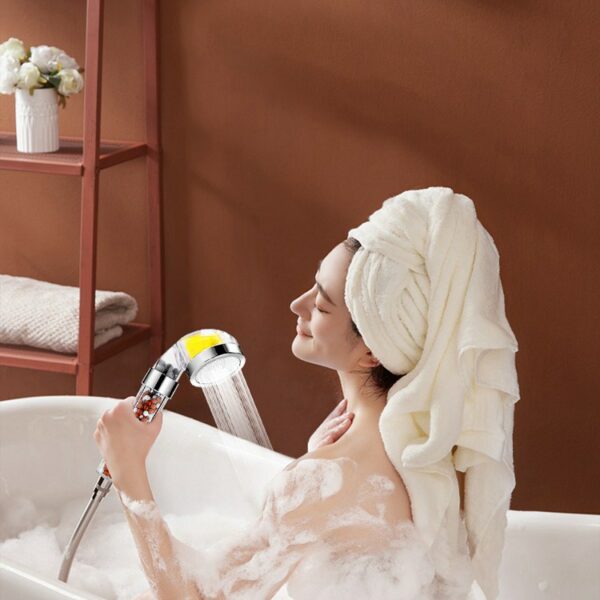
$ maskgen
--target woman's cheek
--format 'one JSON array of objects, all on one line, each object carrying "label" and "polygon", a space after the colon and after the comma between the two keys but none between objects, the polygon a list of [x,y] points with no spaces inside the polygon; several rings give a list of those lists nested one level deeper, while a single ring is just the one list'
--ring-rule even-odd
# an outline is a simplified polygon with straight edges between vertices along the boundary
[{"label": "woman's cheek", "polygon": [[311,317],[310,332],[314,339],[323,335],[323,315],[315,310],[315,314]]},{"label": "woman's cheek", "polygon": [[326,349],[330,344],[331,338],[333,333],[331,323],[326,320],[327,315],[320,314],[313,322],[313,325],[311,329],[311,333],[314,339],[313,340],[314,344]]}]

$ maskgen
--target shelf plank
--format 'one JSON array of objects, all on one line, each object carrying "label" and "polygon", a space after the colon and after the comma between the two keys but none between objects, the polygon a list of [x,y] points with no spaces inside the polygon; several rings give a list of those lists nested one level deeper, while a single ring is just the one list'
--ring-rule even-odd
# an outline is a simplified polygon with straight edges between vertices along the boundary
[{"label": "shelf plank", "polygon": [[[65,354],[42,349],[19,345],[0,344],[0,366],[6,366],[73,374],[77,374],[79,362],[77,354]],[[142,341],[151,338],[151,325],[133,322],[123,326],[123,334],[119,337],[112,340],[95,349],[93,363],[97,364]]]},{"label": "shelf plank", "polygon": [[47,371],[76,374],[77,370],[77,359],[76,355],[71,355],[25,346],[4,344],[0,344],[0,365],[4,366],[26,368]]},{"label": "shelf plank", "polygon": [[[82,176],[84,171],[83,162],[83,138],[60,137],[60,148],[56,152],[46,153],[29,153],[19,152],[16,148],[16,134],[8,132],[0,132],[0,170],[13,170],[42,173]],[[148,149],[146,143],[134,141],[101,141],[97,163],[100,170],[148,154]]]}]

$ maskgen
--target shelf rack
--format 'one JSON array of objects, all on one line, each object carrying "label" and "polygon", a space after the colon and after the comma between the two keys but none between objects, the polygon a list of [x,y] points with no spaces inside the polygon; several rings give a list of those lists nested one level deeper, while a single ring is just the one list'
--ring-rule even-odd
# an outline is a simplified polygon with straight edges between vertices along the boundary
[{"label": "shelf rack", "polygon": [[[153,357],[161,356],[164,346],[164,299],[160,121],[159,72],[159,0],[142,0],[143,39],[145,63],[145,114],[146,142],[100,140],[104,0],[87,0],[86,13],[84,112],[83,138],[60,137],[60,150],[50,153],[22,153],[16,150],[16,134],[9,132],[0,132],[0,169],[77,176],[81,177],[80,265],[79,272],[80,308],[78,354],[65,354],[23,346],[0,344],[0,365],[76,375],[76,395],[92,395],[94,366],[143,340],[150,340],[150,352]],[[131,322],[123,326],[123,335],[94,350],[97,238],[99,171],[142,156],[146,157],[147,174],[149,287],[150,291],[150,324]]]}]

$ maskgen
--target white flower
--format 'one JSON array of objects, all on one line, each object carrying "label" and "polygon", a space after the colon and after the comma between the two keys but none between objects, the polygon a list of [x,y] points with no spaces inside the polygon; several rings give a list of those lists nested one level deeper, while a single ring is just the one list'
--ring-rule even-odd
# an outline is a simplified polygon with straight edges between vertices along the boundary
[{"label": "white flower", "polygon": [[31,48],[31,56],[30,61],[34,63],[44,73],[59,71],[63,69],[79,69],[79,66],[75,59],[68,55],[62,49],[51,46],[38,46]]},{"label": "white flower", "polygon": [[19,79],[19,74],[20,62],[18,58],[10,54],[4,54],[0,56],[0,93],[5,94],[13,94]]},{"label": "white flower", "polygon": [[21,65],[19,72],[19,77],[17,87],[29,90],[32,88],[42,88],[38,81],[40,77],[40,72],[37,66],[29,62],[26,62]]},{"label": "white flower", "polygon": [[65,96],[69,96],[79,92],[83,87],[83,79],[78,71],[74,69],[63,69],[56,75],[61,79],[58,89],[59,93]]},{"label": "white flower", "polygon": [[66,69],[79,69],[79,66],[75,59],[65,53],[61,50],[50,63],[50,66],[59,71]]},{"label": "white flower", "polygon": [[22,41],[16,38],[11,37],[6,41],[0,44],[0,57],[7,55],[12,56],[20,60],[24,60],[26,57],[26,52]]}]

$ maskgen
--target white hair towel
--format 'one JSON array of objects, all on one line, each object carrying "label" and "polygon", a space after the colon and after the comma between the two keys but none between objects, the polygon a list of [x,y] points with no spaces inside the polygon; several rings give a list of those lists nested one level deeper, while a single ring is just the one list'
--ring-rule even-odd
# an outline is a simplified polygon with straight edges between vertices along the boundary
[{"label": "white hair towel", "polygon": [[[515,361],[518,343],[505,315],[504,296],[499,273],[499,255],[492,237],[478,220],[472,200],[446,186],[407,191],[388,199],[365,222],[347,233],[362,243],[349,265],[344,299],[366,345],[388,370],[402,376],[390,389],[378,424],[386,452],[405,483],[411,500],[413,520],[434,555],[437,543],[446,545],[437,554],[442,557],[454,548],[460,553],[461,530],[466,524],[468,550],[472,561],[474,578],[487,600],[497,599],[498,577],[511,494],[515,486],[512,440],[515,404],[520,398]],[[460,509],[460,496],[456,470],[465,472],[464,513]]]}]

